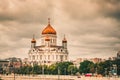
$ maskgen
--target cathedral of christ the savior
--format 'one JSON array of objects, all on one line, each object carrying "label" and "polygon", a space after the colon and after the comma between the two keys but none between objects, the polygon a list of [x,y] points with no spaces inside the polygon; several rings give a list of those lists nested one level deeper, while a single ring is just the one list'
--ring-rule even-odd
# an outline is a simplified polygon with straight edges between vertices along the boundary
[{"label": "cathedral of christ the savior", "polygon": [[61,62],[68,61],[68,53],[69,55],[67,48],[67,41],[65,37],[65,35],[62,41],[60,42],[62,42],[61,46],[58,46],[57,43],[57,33],[51,25],[50,23],[50,19],[48,19],[48,24],[45,28],[41,33],[41,45],[37,46],[36,45],[36,41],[34,37],[34,35],[32,40],[31,43],[31,47],[28,53],[28,60],[29,64],[33,66],[33,65],[37,64],[38,65],[49,65],[53,64],[57,62]]}]

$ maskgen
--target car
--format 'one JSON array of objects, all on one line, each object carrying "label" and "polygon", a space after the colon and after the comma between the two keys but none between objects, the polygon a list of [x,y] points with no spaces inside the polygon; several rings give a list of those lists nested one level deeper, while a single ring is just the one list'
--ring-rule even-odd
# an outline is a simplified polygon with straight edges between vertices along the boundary
[{"label": "car", "polygon": [[85,74],[85,77],[91,77],[92,75],[92,73],[89,73]]}]

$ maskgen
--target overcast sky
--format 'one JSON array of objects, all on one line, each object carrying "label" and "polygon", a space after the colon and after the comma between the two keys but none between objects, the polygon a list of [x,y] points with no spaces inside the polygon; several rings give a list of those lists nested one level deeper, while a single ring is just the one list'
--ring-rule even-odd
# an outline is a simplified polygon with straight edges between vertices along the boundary
[{"label": "overcast sky", "polygon": [[40,41],[41,31],[46,27],[48,22],[47,19],[51,17],[51,24],[57,32],[58,40],[58,45],[61,45],[61,41],[64,35],[65,34],[68,41],[68,45],[69,55],[70,59],[83,58],[89,58],[94,57],[105,58],[112,57],[116,56],[116,54],[120,49],[120,0],[0,0],[0,58],[13,57],[13,56],[23,58],[28,57],[28,51],[30,48],[32,36],[34,34],[36,35],[37,45],[40,45]]}]

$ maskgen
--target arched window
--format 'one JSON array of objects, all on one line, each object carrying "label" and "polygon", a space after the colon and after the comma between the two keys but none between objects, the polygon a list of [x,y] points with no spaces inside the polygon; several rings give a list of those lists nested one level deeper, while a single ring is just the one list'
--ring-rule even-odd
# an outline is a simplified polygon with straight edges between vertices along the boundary
[{"label": "arched window", "polygon": [[35,55],[34,56],[33,54],[32,59],[35,60]]},{"label": "arched window", "polygon": [[58,59],[58,55],[56,55],[56,61]]},{"label": "arched window", "polygon": [[44,60],[46,60],[46,55],[44,55]]},{"label": "arched window", "polygon": [[37,54],[37,58],[38,60],[38,56]]},{"label": "arched window", "polygon": [[54,59],[54,54],[53,56],[53,61]]},{"label": "arched window", "polygon": [[50,60],[50,55],[48,55],[48,60]]},{"label": "arched window", "polygon": [[55,39],[53,39],[53,43],[55,43]]},{"label": "arched window", "polygon": [[63,51],[61,48],[61,53]]},{"label": "arched window", "polygon": [[65,60],[67,60],[67,55],[65,55]]},{"label": "arched window", "polygon": [[31,56],[29,56],[30,61],[31,60]]},{"label": "arched window", "polygon": [[52,39],[50,39],[50,43],[52,43]]},{"label": "arched window", "polygon": [[40,55],[40,60],[42,60],[42,55]]}]

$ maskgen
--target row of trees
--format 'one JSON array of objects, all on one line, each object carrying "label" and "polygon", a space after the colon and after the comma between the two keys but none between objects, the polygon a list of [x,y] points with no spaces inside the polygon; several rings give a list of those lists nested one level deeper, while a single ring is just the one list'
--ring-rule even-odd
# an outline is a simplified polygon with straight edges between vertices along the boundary
[{"label": "row of trees", "polygon": [[103,62],[97,63],[94,64],[93,62],[89,61],[85,61],[81,63],[80,62],[79,72],[82,73],[93,73],[100,74],[105,76],[108,75],[112,75],[114,73],[118,73],[116,74],[120,75],[120,60],[116,59],[117,60],[107,60]]},{"label": "row of trees", "polygon": [[53,64],[49,66],[43,65],[45,66],[39,65],[34,65],[33,67],[31,66],[25,66],[18,69],[15,69],[15,73],[20,74],[47,74],[54,75],[58,74],[63,75],[71,75],[71,74],[75,75],[78,71],[77,67],[74,66],[72,62],[61,62],[59,63]]},{"label": "row of trees", "polygon": [[20,74],[45,74],[54,75],[58,74],[63,75],[71,75],[80,74],[78,73],[82,74],[91,73],[95,74],[99,74],[104,75],[102,76],[109,75],[111,70],[111,74],[114,68],[113,65],[116,65],[116,71],[119,76],[120,74],[120,60],[115,59],[117,60],[115,60],[107,60],[103,62],[98,63],[94,63],[90,61],[87,61],[87,60],[83,62],[81,62],[79,67],[78,69],[75,65],[74,66],[72,62],[62,62],[54,64],[53,64],[49,66],[43,65],[45,66],[39,65],[34,65],[33,67],[31,66],[24,66],[20,68],[16,69],[15,68],[15,73]]}]

